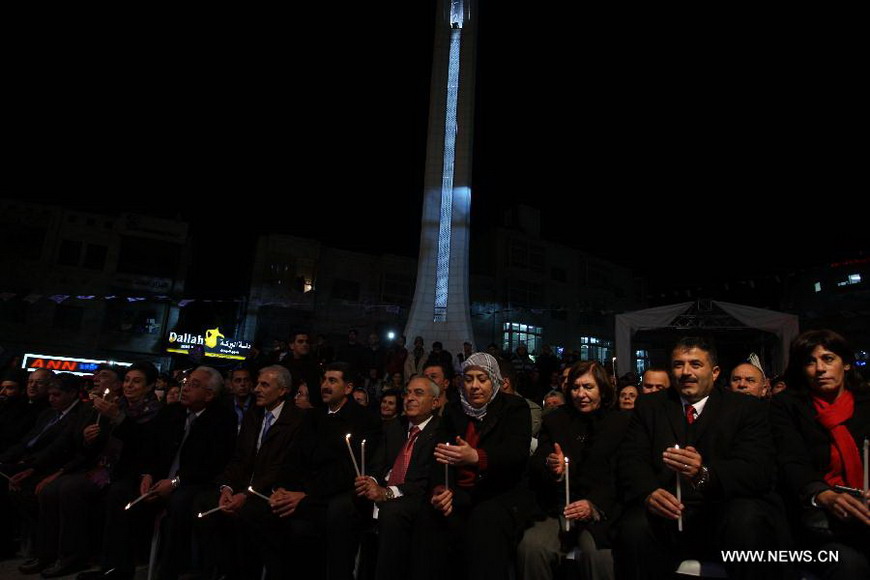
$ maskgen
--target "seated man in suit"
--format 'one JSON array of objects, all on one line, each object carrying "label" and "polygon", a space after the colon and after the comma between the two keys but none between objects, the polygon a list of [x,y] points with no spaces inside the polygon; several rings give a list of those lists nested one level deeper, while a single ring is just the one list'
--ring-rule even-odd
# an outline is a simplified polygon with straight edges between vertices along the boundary
[{"label": "seated man in suit", "polygon": [[[720,372],[715,347],[703,338],[687,337],[677,342],[671,356],[675,387],[639,397],[619,456],[617,481],[626,509],[619,521],[614,557],[617,578],[662,578],[671,576],[680,560],[686,557],[721,559],[720,550],[779,549],[774,539],[778,515],[764,498],[772,492],[774,456],[765,404],[753,397],[747,397],[713,386]],[[730,578],[765,578],[782,573],[782,569],[759,563],[726,563],[725,567]],[[681,488],[682,499],[676,498]]]},{"label": "seated man in suit", "polygon": [[[34,493],[44,478],[52,473],[66,461],[66,457],[58,457],[50,451],[52,445],[71,425],[78,422],[83,406],[79,400],[81,379],[69,372],[50,377],[48,388],[49,408],[41,413],[32,429],[18,442],[0,456],[0,471],[8,475],[13,474],[8,485],[10,491],[18,492],[15,499],[21,513],[27,518],[35,518],[38,509]],[[41,571],[54,563],[45,559],[35,558],[21,566],[22,573],[30,573]],[[5,496],[5,485],[0,484],[0,521],[10,522],[14,519]]]},{"label": "seated man in suit", "polygon": [[408,573],[413,525],[417,515],[424,505],[432,456],[436,442],[435,434],[440,422],[437,412],[439,404],[440,389],[434,381],[425,377],[418,376],[413,378],[407,387],[404,408],[409,424],[400,441],[394,443],[385,439],[373,463],[372,470],[373,476],[360,476],[355,479],[356,494],[376,503],[379,534],[379,543],[376,574],[378,580],[407,578]]},{"label": "seated man in suit", "polygon": [[210,490],[197,500],[203,512],[219,505],[221,511],[197,521],[199,544],[204,556],[206,572],[223,573],[231,577],[253,577],[259,574],[263,564],[256,556],[257,548],[246,533],[238,533],[239,516],[252,509],[251,504],[263,503],[262,499],[253,496],[248,491],[249,486],[260,493],[270,494],[302,425],[303,413],[287,398],[292,384],[291,373],[282,365],[271,365],[260,370],[254,391],[255,406],[245,414],[233,456],[219,480],[219,490]]},{"label": "seated man in suit", "polygon": [[236,417],[232,410],[219,401],[224,384],[221,374],[211,367],[201,366],[194,370],[186,380],[182,389],[180,404],[165,406],[152,421],[151,438],[145,452],[144,470],[139,489],[140,494],[149,494],[144,502],[165,504],[166,513],[158,578],[174,578],[188,567],[191,553],[191,539],[193,523],[193,501],[197,494],[209,487],[223,470],[232,455],[236,434]]},{"label": "seated man in suit", "polygon": [[363,516],[354,501],[355,468],[349,453],[348,444],[356,458],[361,458],[360,444],[365,439],[368,458],[377,453],[381,430],[380,418],[355,402],[351,396],[354,387],[348,363],[334,362],[327,366],[320,390],[323,406],[308,410],[305,415],[302,431],[294,443],[277,481],[269,503],[248,501],[252,506],[251,513],[241,513],[263,551],[268,577],[328,578],[346,580],[352,577]]}]

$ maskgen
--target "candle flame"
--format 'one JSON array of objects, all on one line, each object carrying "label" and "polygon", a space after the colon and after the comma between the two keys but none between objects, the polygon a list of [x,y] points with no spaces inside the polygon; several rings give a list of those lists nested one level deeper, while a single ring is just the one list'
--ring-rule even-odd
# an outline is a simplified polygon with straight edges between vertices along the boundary
[{"label": "candle flame", "polygon": [[346,440],[349,440],[351,438],[351,434],[349,433],[347,434],[346,435]]}]

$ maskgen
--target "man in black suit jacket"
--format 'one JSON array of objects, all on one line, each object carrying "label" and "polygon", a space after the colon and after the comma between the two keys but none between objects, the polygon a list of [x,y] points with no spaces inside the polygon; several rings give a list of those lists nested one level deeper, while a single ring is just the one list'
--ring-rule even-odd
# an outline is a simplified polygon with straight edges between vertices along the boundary
[{"label": "man in black suit jacket", "polygon": [[436,434],[441,420],[436,414],[439,404],[440,389],[436,383],[426,377],[414,377],[407,387],[403,406],[410,425],[398,445],[385,439],[373,463],[372,476],[361,476],[356,479],[356,495],[377,503],[379,542],[376,573],[377,580],[407,578],[414,520],[424,504],[434,448],[437,441]]},{"label": "man in black suit jacket", "polygon": [[[617,480],[626,509],[618,524],[618,535],[614,557],[617,578],[654,578],[671,577],[680,559],[686,556],[721,558],[719,550],[767,549],[775,533],[777,515],[762,498],[771,492],[774,461],[766,405],[757,399],[714,388],[719,372],[715,348],[703,339],[690,337],[679,340],[672,353],[672,369],[677,387],[640,398],[620,453]],[[771,571],[767,566],[755,563],[741,565],[725,563],[729,578],[770,577]],[[682,501],[676,498],[676,479],[681,481]]]},{"label": "man in black suit jacket", "polygon": [[294,445],[278,479],[268,505],[256,503],[263,511],[250,519],[251,530],[263,546],[268,576],[279,578],[294,574],[301,578],[327,578],[331,580],[352,578],[355,559],[363,517],[354,501],[355,468],[348,451],[346,435],[350,434],[349,442],[359,464],[361,442],[365,439],[367,458],[377,453],[381,430],[381,420],[349,397],[354,387],[347,363],[335,362],[327,366],[321,386],[321,398],[326,406],[308,410],[298,441]]},{"label": "man in black suit jacket", "polygon": [[246,413],[237,440],[234,454],[219,480],[219,489],[206,492],[198,501],[204,511],[219,505],[223,511],[197,521],[199,542],[204,555],[206,573],[216,570],[234,577],[253,577],[262,569],[262,561],[254,556],[258,551],[250,541],[250,534],[238,532],[239,515],[244,521],[245,513],[264,501],[247,492],[249,486],[260,493],[269,495],[297,437],[303,421],[303,411],[286,398],[292,387],[291,373],[283,366],[273,365],[260,370],[254,391],[255,406]]},{"label": "man in black suit jacket", "polygon": [[154,420],[150,448],[146,450],[145,469],[140,486],[140,494],[151,493],[148,502],[165,502],[166,516],[158,578],[174,578],[189,565],[193,519],[193,504],[195,496],[209,486],[222,471],[231,457],[236,435],[236,418],[234,413],[219,401],[224,379],[214,368],[201,366],[192,372],[183,386],[179,405],[169,405],[163,408]]}]

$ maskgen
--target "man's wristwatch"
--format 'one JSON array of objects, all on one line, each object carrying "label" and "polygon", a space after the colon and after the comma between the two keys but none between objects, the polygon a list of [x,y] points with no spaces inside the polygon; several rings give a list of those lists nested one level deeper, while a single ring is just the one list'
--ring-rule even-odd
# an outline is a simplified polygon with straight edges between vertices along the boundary
[{"label": "man's wristwatch", "polygon": [[393,491],[390,487],[385,487],[384,500],[385,501],[391,500],[395,498],[395,495]]},{"label": "man's wristwatch", "polygon": [[705,466],[702,465],[699,469],[699,472],[690,480],[692,485],[695,490],[702,490],[709,483],[710,479],[709,469]]},{"label": "man's wristwatch", "polygon": [[172,489],[176,489],[179,487],[180,483],[180,478],[179,476],[175,476],[171,481],[171,483]]}]

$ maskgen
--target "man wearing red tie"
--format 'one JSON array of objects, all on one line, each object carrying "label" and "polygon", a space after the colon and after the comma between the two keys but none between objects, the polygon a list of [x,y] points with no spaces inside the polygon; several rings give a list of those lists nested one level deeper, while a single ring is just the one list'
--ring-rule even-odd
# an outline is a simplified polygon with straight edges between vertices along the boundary
[{"label": "man wearing red tie", "polygon": [[425,502],[432,456],[436,442],[435,435],[441,418],[434,414],[438,410],[440,390],[438,385],[428,378],[419,376],[412,379],[406,390],[404,409],[409,422],[406,436],[395,444],[385,440],[374,462],[374,477],[357,477],[355,483],[357,495],[375,502],[378,509],[379,544],[376,576],[377,580],[407,578],[413,525],[417,514]]},{"label": "man wearing red tie", "polygon": [[[714,384],[720,372],[715,347],[707,339],[687,337],[677,342],[670,359],[675,388],[643,396],[638,401],[632,421],[620,452],[617,481],[626,510],[617,524],[618,535],[614,553],[616,578],[659,578],[671,576],[680,560],[689,558],[721,560],[720,550],[756,550],[785,548],[775,545],[777,511],[771,507],[777,503],[768,496],[772,493],[774,456],[765,406],[760,400],[716,388]],[[757,563],[741,564],[724,563],[729,578],[769,577],[783,574],[783,569]],[[676,497],[678,479],[682,498]]]}]

